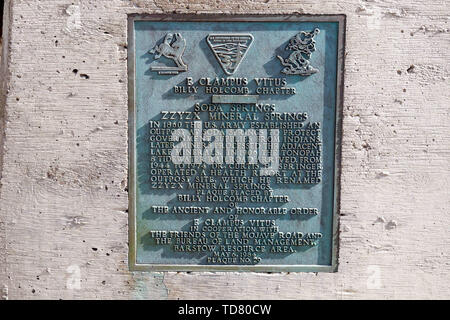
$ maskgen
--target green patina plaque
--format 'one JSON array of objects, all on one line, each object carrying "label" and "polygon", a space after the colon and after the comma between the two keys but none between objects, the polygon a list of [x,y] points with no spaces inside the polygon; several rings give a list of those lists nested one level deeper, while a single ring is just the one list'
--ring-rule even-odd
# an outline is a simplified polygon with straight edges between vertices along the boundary
[{"label": "green patina plaque", "polygon": [[134,16],[129,17],[128,71],[129,75],[129,260],[130,270],[176,271],[258,271],[262,272],[293,271],[337,271],[337,219],[339,186],[343,53],[345,16]]}]

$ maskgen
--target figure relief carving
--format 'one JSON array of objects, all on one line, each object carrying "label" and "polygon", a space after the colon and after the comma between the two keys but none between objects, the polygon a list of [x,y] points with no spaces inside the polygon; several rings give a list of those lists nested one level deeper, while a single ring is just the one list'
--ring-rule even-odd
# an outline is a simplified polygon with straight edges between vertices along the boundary
[{"label": "figure relief carving", "polygon": [[277,56],[281,63],[284,67],[281,72],[285,74],[292,75],[297,75],[308,76],[318,72],[318,70],[310,65],[310,61],[311,55],[315,50],[315,42],[314,37],[321,31],[316,27],[312,32],[308,32],[302,31],[300,32],[290,39],[289,43],[285,49],[286,50],[292,51],[289,56],[285,59],[279,55]]},{"label": "figure relief carving", "polygon": [[155,66],[150,68],[150,70],[159,72],[157,74],[177,74],[188,70],[188,66],[184,62],[182,58],[186,47],[186,41],[180,33],[167,33],[162,43],[155,45],[155,47],[149,51],[150,54],[154,54],[154,59],[157,60],[162,56],[175,62],[176,67],[169,67]]}]

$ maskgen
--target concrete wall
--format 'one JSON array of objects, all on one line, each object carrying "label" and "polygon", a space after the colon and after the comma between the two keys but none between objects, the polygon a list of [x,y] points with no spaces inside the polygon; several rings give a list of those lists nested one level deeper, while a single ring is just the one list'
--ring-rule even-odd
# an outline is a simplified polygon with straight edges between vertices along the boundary
[{"label": "concrete wall", "polygon": [[[444,0],[422,1],[415,0],[335,1],[248,0],[244,1],[116,0],[6,0],[3,41],[1,110],[0,271],[0,296],[6,299],[60,298],[195,299],[200,298],[267,299],[450,298],[449,168],[450,138],[449,104],[450,98],[450,5]],[[272,274],[240,273],[129,273],[127,263],[127,205],[127,13],[171,13],[175,11],[194,13],[275,13],[346,14],[347,18],[339,268],[337,273],[294,273]]]}]

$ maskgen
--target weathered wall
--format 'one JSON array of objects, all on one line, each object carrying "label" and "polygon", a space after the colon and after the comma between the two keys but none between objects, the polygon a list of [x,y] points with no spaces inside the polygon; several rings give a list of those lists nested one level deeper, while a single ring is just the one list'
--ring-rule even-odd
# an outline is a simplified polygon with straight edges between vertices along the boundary
[{"label": "weathered wall", "polygon": [[[0,200],[0,289],[4,298],[142,298],[155,299],[200,298],[341,299],[364,298],[450,298],[449,168],[450,132],[449,117],[450,85],[450,6],[446,0],[423,1],[415,0],[335,1],[249,0],[245,1],[113,0],[7,0],[5,6],[2,76],[3,89],[0,112],[2,157]],[[341,198],[339,272],[333,274],[295,273],[286,274],[224,273],[130,273],[127,264],[127,53],[127,13],[170,13],[174,12],[207,13],[343,13],[347,15],[342,184]]]}]

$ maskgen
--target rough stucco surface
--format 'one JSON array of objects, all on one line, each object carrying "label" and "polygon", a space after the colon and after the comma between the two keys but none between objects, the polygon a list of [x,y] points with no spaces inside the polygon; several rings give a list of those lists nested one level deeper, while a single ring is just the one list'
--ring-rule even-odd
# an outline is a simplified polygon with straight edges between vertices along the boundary
[{"label": "rough stucco surface", "polygon": [[[0,147],[2,155],[0,201],[0,297],[7,299],[59,298],[196,299],[232,298],[269,299],[450,298],[450,232],[449,195],[450,123],[449,119],[450,83],[450,6],[447,1],[349,0],[336,2],[311,0],[198,1],[60,0],[9,0],[6,4],[3,44]],[[267,274],[243,273],[131,273],[127,265],[127,66],[127,13],[170,13],[174,11],[195,13],[274,13],[347,14],[347,19],[339,266],[338,273],[301,273]]]}]

